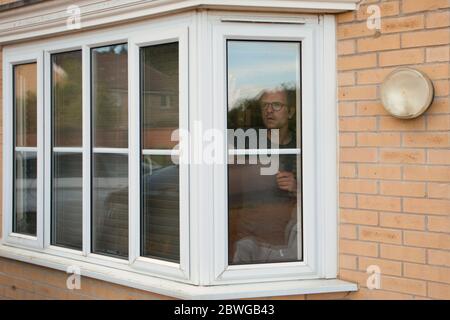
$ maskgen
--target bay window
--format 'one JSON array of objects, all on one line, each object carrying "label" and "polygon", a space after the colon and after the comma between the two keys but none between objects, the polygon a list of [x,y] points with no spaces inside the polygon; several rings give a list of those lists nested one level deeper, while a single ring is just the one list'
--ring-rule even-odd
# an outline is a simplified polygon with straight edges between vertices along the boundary
[{"label": "bay window", "polygon": [[5,47],[3,51],[4,125],[4,193],[3,236],[0,254],[64,270],[68,266],[79,265],[82,274],[177,297],[240,297],[265,295],[264,283],[282,283],[284,289],[270,291],[271,295],[319,291],[336,291],[352,287],[342,282],[310,282],[336,278],[336,178],[334,80],[334,20],[331,16],[257,14],[257,21],[248,21],[246,13],[211,11],[182,13],[105,29]]}]

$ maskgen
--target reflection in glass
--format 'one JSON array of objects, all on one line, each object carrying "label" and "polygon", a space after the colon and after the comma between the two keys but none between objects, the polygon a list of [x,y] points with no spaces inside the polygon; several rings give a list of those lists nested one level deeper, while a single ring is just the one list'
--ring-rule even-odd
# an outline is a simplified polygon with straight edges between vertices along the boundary
[{"label": "reflection in glass", "polygon": [[82,153],[54,153],[53,158],[52,203],[52,231],[51,244],[81,250],[82,248]]},{"label": "reflection in glass", "polygon": [[14,100],[15,122],[15,145],[19,147],[37,147],[37,74],[36,63],[31,63],[14,66]]},{"label": "reflection in glass", "polygon": [[93,160],[92,213],[92,252],[97,253],[126,258],[128,255],[128,155],[124,154],[93,154]]},{"label": "reflection in glass", "polygon": [[[230,265],[297,261],[302,260],[301,207],[301,158],[298,151],[301,142],[300,131],[300,42],[239,41],[229,40],[227,44],[228,90],[228,129],[235,129],[234,136],[229,136],[229,149],[242,149],[235,152],[249,151],[254,153],[258,149],[290,149],[287,154],[271,155],[263,153],[258,156],[241,155],[230,158],[228,169],[228,209],[229,213],[228,244],[228,256]],[[270,174],[263,170],[276,165]]]},{"label": "reflection in glass", "polygon": [[121,44],[92,49],[92,92],[93,124],[93,147],[126,148],[128,145],[128,51],[126,44]]},{"label": "reflection in glass", "polygon": [[37,193],[37,152],[27,152],[15,151],[15,183],[14,204],[15,206],[13,220],[13,232],[28,235],[36,236]]},{"label": "reflection in glass", "polygon": [[53,133],[53,146],[58,147],[69,147],[82,146],[82,63],[81,50],[55,54],[51,55],[52,61],[52,83]]},{"label": "reflection in glass", "polygon": [[171,135],[174,130],[178,129],[179,123],[179,74],[178,51],[178,43],[171,43],[146,47],[141,49],[141,64],[142,112],[142,140],[144,149],[169,149],[174,147],[178,143],[175,141],[171,141]]},{"label": "reflection in glass", "polygon": [[142,212],[142,255],[148,257],[160,259],[175,262],[179,262],[180,251],[179,242],[179,166],[173,163],[170,156],[143,156],[142,161]]}]

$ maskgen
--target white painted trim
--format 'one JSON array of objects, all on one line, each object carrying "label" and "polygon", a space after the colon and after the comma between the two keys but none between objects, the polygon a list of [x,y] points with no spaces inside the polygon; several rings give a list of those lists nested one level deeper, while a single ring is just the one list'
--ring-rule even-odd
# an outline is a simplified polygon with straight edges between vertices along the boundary
[{"label": "white painted trim", "polygon": [[[202,8],[225,10],[248,10],[265,12],[284,11],[292,14],[304,12],[338,12],[357,9],[358,0],[248,0],[244,1],[240,0],[159,0],[153,1],[131,0],[78,0],[75,4],[79,6],[81,11],[80,17],[82,30],[86,30],[133,20],[147,18],[177,12]],[[69,5],[73,5],[75,1],[67,0],[61,0],[48,3],[44,2],[28,7],[14,9],[14,16],[10,11],[0,12],[0,44],[10,43],[16,41],[72,32],[66,25],[69,15],[66,10]]]},{"label": "white painted trim", "polygon": [[358,288],[356,284],[336,279],[326,280],[322,279],[318,280],[284,281],[261,283],[228,285],[224,286],[199,286],[186,284],[163,279],[122,270],[114,269],[107,265],[101,265],[50,255],[45,255],[27,250],[15,248],[11,248],[7,246],[0,246],[0,256],[7,258],[38,265],[59,270],[66,272],[67,268],[74,265],[79,266],[81,270],[81,275],[125,286],[148,291],[158,294],[169,296],[182,299],[195,299],[199,300],[208,299],[232,299],[295,295],[339,292],[349,292],[356,291]]}]

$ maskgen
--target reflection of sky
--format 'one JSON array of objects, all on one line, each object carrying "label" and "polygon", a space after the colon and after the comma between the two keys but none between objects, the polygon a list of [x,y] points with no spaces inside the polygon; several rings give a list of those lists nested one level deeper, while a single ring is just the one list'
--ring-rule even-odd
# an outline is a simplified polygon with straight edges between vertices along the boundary
[{"label": "reflection of sky", "polygon": [[228,41],[228,96],[230,109],[236,107],[236,103],[241,99],[252,98],[256,96],[264,89],[273,89],[284,84],[294,85],[299,86],[297,78],[299,71],[299,56],[300,52],[298,43],[279,42],[239,41]]}]

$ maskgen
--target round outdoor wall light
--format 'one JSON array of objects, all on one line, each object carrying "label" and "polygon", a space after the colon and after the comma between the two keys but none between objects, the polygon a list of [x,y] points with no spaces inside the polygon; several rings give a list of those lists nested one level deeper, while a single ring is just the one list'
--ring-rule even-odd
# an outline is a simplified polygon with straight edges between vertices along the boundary
[{"label": "round outdoor wall light", "polygon": [[434,96],[434,90],[433,85],[429,78],[426,75],[419,71],[411,68],[398,68],[389,74],[384,81],[381,87],[381,100],[384,107],[388,113],[397,118],[408,119],[416,118],[426,111],[431,104]]}]

